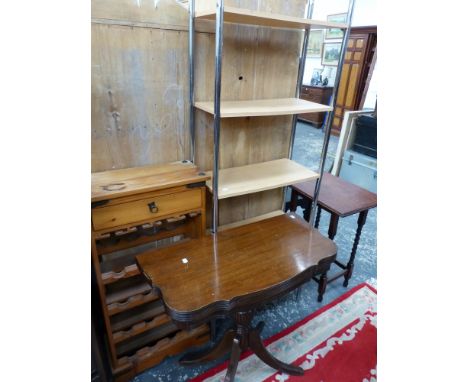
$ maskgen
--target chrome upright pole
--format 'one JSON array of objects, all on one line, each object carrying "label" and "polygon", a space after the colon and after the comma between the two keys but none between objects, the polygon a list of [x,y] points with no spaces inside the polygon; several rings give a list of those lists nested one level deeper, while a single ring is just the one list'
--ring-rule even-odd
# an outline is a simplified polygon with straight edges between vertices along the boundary
[{"label": "chrome upright pole", "polygon": [[[299,98],[302,85],[306,59],[307,55],[307,51],[310,31],[310,29],[305,29],[301,53],[301,56],[299,62],[298,74],[296,86],[295,97]],[[290,140],[289,144],[288,155],[289,159],[293,158],[292,157],[293,151],[293,146],[295,137],[297,120],[297,114],[294,114],[292,120],[292,126]],[[313,12],[314,0],[308,0],[307,9],[307,18],[311,20]],[[285,211],[286,197],[287,187],[285,187],[283,191],[283,201],[282,210]]]},{"label": "chrome upright pole", "polygon": [[194,100],[194,55],[195,33],[195,0],[190,0],[189,5],[189,72],[189,123],[190,145],[190,159],[193,164],[195,161],[195,123],[194,119],[195,115]]},{"label": "chrome upright pole", "polygon": [[[299,98],[301,89],[302,86],[306,60],[310,29],[305,29],[304,36],[299,64],[298,73],[295,96],[297,98]],[[295,135],[296,129],[297,117],[296,113],[293,117],[292,125],[292,129],[289,146],[289,153],[288,151],[289,158],[292,158],[292,154]],[[307,18],[310,19],[312,18],[314,4],[314,0],[308,0],[307,9]]]},{"label": "chrome upright pole", "polygon": [[215,53],[215,76],[214,99],[214,150],[212,180],[212,232],[216,234],[218,227],[219,213],[218,192],[219,170],[219,155],[220,133],[221,117],[220,113],[221,81],[222,57],[223,33],[224,0],[217,0],[216,17],[216,30]]},{"label": "chrome upright pole", "polygon": [[334,118],[339,84],[345,59],[346,53],[350,32],[355,0],[350,0],[347,16],[347,27],[344,33],[344,37],[342,42],[339,62],[335,78],[335,82],[331,98],[331,103],[332,109],[329,113],[326,121],[325,134],[321,155],[319,169],[319,177],[317,180],[314,192],[314,197],[311,210],[309,223],[313,228],[316,215],[317,205],[324,169],[328,148],[333,120]]}]

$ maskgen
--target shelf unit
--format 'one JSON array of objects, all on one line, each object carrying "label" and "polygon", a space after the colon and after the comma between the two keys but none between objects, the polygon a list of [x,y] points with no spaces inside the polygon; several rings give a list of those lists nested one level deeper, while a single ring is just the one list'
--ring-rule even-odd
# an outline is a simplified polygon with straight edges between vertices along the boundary
[{"label": "shelf unit", "polygon": [[[210,114],[213,118],[214,141],[212,178],[207,185],[212,194],[212,233],[218,232],[219,208],[219,200],[287,186],[317,178],[314,201],[318,197],[330,135],[330,122],[333,118],[336,101],[337,86],[334,87],[330,106],[299,99],[304,69],[310,29],[319,29],[338,28],[344,31],[342,48],[347,44],[355,0],[349,0],[348,23],[344,24],[312,20],[313,0],[308,1],[306,18],[295,17],[228,6],[224,6],[224,0],[210,1],[204,1],[195,8],[195,0],[189,0],[189,32],[190,104],[191,160],[195,161],[195,108]],[[230,23],[263,27],[303,30],[303,40],[297,80],[295,97],[289,98],[241,100],[221,100],[221,74],[223,51],[223,33],[224,23]],[[289,149],[289,159],[282,159],[230,168],[219,169],[219,161],[221,118],[261,117],[293,114],[293,119]],[[291,159],[297,115],[303,113],[329,112],[318,174],[296,163]],[[194,76],[195,24],[196,20],[210,20],[215,22],[215,46],[214,101],[195,101],[194,96]],[[342,49],[338,66],[336,78],[340,78],[344,60],[345,49]],[[314,215],[316,210],[315,202],[311,213]],[[271,214],[265,214],[267,219]]]}]

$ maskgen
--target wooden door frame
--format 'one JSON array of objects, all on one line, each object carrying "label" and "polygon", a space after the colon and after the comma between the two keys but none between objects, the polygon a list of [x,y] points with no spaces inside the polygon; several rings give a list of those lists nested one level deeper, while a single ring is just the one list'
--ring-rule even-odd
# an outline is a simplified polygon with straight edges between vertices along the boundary
[{"label": "wooden door frame", "polygon": [[[366,46],[362,63],[362,68],[360,71],[358,80],[355,87],[355,95],[353,105],[348,109],[343,106],[336,105],[342,110],[341,117],[335,116],[332,122],[332,135],[339,135],[345,111],[346,110],[358,110],[363,100],[367,83],[368,76],[371,75],[373,57],[376,51],[377,41],[377,26],[363,26],[361,27],[352,27],[350,33],[350,38],[359,38],[361,37],[366,40]],[[344,91],[344,101],[348,96],[348,87]],[[334,119],[337,118],[340,120],[340,125],[335,125]],[[336,96],[338,97],[340,89],[338,83],[338,92]],[[352,52],[356,49],[352,48],[348,51]],[[349,49],[347,45],[346,49]],[[340,78],[340,83],[342,82]]]},{"label": "wooden door frame", "polygon": [[364,26],[362,27],[355,27],[351,28],[351,36],[354,34],[369,34],[369,46],[366,52],[364,60],[363,70],[360,77],[359,83],[357,88],[358,90],[356,98],[356,103],[360,109],[365,100],[364,98],[366,93],[367,81],[372,75],[373,70],[375,65],[375,60],[377,49],[377,26]]}]

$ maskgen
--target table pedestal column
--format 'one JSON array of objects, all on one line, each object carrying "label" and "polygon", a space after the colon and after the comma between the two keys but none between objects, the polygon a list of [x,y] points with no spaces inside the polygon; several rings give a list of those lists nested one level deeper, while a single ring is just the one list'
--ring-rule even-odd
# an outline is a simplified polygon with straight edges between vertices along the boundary
[{"label": "table pedestal column", "polygon": [[202,352],[195,352],[186,354],[180,361],[181,364],[192,364],[196,362],[201,362],[213,360],[225,354],[231,348],[231,356],[224,382],[233,382],[235,376],[241,353],[249,348],[265,363],[276,370],[292,375],[303,375],[304,371],[302,368],[292,365],[284,363],[273,356],[265,347],[261,339],[260,334],[264,326],[264,322],[260,322],[254,329],[251,325],[251,321],[253,317],[253,311],[246,312],[238,312],[234,314],[234,318],[236,326],[235,329],[228,330],[220,341],[212,347]]}]

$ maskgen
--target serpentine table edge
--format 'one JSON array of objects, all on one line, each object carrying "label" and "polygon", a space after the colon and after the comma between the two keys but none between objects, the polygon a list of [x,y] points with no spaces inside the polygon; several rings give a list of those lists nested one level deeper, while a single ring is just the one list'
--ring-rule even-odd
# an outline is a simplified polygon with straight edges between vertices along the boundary
[{"label": "serpentine table edge", "polygon": [[168,247],[145,252],[136,257],[138,266],[149,282],[159,293],[164,303],[166,311],[180,328],[190,329],[215,318],[233,317],[236,313],[254,310],[267,302],[280,297],[295,289],[316,275],[325,275],[336,257],[337,249],[335,243],[321,234],[295,213],[288,213],[278,216],[184,242]]}]

